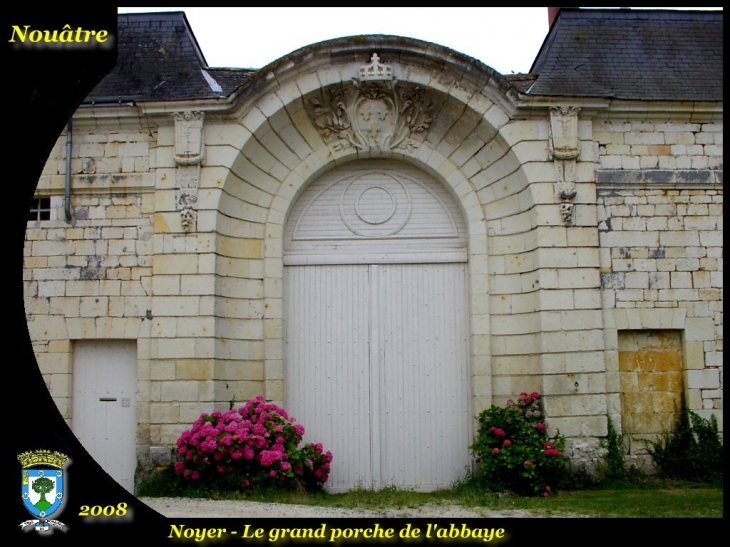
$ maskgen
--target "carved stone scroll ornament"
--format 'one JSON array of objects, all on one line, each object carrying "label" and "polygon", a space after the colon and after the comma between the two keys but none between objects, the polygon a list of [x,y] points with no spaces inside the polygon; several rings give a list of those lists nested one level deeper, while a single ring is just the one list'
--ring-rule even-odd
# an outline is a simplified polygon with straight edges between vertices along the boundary
[{"label": "carved stone scroll ornament", "polygon": [[574,206],[573,201],[577,193],[576,184],[576,161],[580,153],[578,133],[578,119],[579,107],[556,106],[550,108],[549,139],[549,151],[554,163],[556,174],[556,193],[559,200],[561,217],[564,225],[573,225],[573,212]]},{"label": "carved stone scroll ornament", "polygon": [[413,137],[425,133],[433,120],[433,112],[437,103],[426,90],[419,87],[402,85],[393,76],[392,67],[380,63],[378,55],[374,52],[370,63],[361,66],[357,80],[353,78],[352,85],[341,84],[324,89],[316,96],[305,101],[306,109],[313,124],[328,144],[337,151],[351,146],[359,150],[379,152],[397,149],[416,150],[421,142]]},{"label": "carved stone scroll ornament", "polygon": [[181,216],[181,226],[185,232],[195,231],[197,215],[193,205],[197,200],[197,195],[200,177],[201,165],[204,158],[203,128],[204,118],[204,112],[185,112],[172,114],[175,121],[175,142],[174,159],[177,166],[176,173],[176,207]]}]

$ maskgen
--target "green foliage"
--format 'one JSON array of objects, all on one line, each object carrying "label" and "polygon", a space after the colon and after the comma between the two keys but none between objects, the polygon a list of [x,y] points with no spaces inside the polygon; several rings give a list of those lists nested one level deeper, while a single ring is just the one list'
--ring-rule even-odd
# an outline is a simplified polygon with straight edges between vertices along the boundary
[{"label": "green foliage", "polygon": [[625,465],[625,461],[623,449],[623,437],[617,434],[610,415],[607,415],[607,435],[602,444],[607,450],[604,460],[605,464],[604,474],[607,479],[626,480],[628,476]]},{"label": "green foliage", "polygon": [[557,486],[571,460],[563,454],[566,439],[558,433],[552,438],[548,438],[540,396],[537,392],[529,394],[522,392],[517,403],[509,400],[506,408],[493,406],[479,414],[479,430],[475,443],[469,447],[481,463],[477,479],[482,486],[492,491],[510,491],[523,495],[541,495],[547,498]]},{"label": "green foliage", "polygon": [[135,493],[139,496],[162,497],[205,497],[209,492],[205,489],[201,489],[201,483],[192,483],[185,481],[176,473],[172,463],[166,466],[145,477],[141,482]]},{"label": "green foliage", "polygon": [[714,415],[708,420],[688,409],[684,397],[682,397],[680,414],[677,419],[674,429],[671,433],[666,433],[655,442],[650,441],[648,449],[660,471],[665,477],[699,482],[722,483],[724,458],[722,443],[719,436],[717,421]]},{"label": "green foliage", "polygon": [[[529,510],[535,516],[549,516],[638,517],[669,518],[692,517],[723,517],[723,487],[644,475],[635,485],[624,481],[603,481],[601,488],[578,491],[561,490],[559,495],[546,499],[539,497],[525,497],[509,494],[484,495],[484,486],[468,478],[455,485],[453,489],[430,492],[416,492],[401,490],[378,491],[358,489],[343,493],[284,491],[278,489],[246,491],[216,491],[198,482],[184,481],[170,468],[162,470],[154,480],[143,483],[137,492],[138,496],[158,497],[162,496],[254,501],[272,503],[290,503],[319,506],[375,510],[384,513],[391,510],[439,506],[446,508],[459,507],[472,508],[475,512]],[[175,489],[168,486],[175,480]]]},{"label": "green foliage", "polygon": [[580,490],[599,489],[602,485],[602,481],[597,477],[593,475],[585,468],[574,469],[566,466],[559,477],[557,484],[557,489],[565,491],[566,490],[576,491]]}]

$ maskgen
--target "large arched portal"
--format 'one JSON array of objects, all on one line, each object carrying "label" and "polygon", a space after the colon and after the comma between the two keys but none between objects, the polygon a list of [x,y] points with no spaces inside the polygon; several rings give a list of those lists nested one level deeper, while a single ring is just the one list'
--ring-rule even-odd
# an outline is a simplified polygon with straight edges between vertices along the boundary
[{"label": "large arched portal", "polygon": [[392,485],[408,489],[430,490],[447,487],[463,476],[468,464],[471,433],[469,371],[469,326],[466,227],[459,207],[445,187],[415,166],[390,160],[358,160],[331,170],[307,187],[292,208],[284,233],[285,293],[285,406],[307,429],[307,440],[321,442],[335,454],[328,486],[333,492],[357,487],[376,488]]}]

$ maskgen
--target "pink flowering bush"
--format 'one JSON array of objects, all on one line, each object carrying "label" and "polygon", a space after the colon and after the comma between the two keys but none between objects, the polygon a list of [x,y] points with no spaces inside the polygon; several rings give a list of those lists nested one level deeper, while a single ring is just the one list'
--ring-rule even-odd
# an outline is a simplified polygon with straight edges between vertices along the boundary
[{"label": "pink flowering bush", "polygon": [[566,439],[558,433],[552,438],[548,437],[540,395],[537,391],[530,394],[522,392],[517,402],[510,399],[505,408],[493,406],[479,414],[479,430],[475,443],[469,447],[481,464],[477,478],[483,486],[492,491],[501,491],[508,490],[525,495],[541,495],[548,498],[554,491],[570,462],[568,457],[563,454]]},{"label": "pink flowering bush", "polygon": [[283,409],[264,401],[263,397],[259,395],[240,408],[222,412],[203,413],[189,430],[183,432],[177,441],[177,460],[174,464],[175,472],[185,479],[205,483],[226,489],[250,490],[256,488],[297,488],[302,491],[311,491],[321,488],[328,479],[332,457],[331,451],[324,452],[322,445],[309,443],[299,447],[305,429]]}]

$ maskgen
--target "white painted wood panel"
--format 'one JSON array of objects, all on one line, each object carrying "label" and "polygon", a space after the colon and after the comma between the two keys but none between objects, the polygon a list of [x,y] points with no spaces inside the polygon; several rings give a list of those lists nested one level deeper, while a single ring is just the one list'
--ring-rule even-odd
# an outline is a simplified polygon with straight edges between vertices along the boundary
[{"label": "white painted wood panel", "polygon": [[361,487],[378,489],[389,485],[420,490],[444,488],[463,477],[470,460],[469,319],[466,276],[467,245],[466,228],[458,205],[443,185],[413,166],[392,160],[352,162],[331,170],[304,190],[290,213],[284,234],[285,292],[285,396],[287,408],[306,428],[305,440],[322,443],[333,452],[332,474],[327,486],[332,492]]},{"label": "white painted wood panel", "polygon": [[72,430],[89,453],[112,478],[130,492],[134,492],[134,474],[136,466],[136,425],[137,357],[135,341],[115,340],[86,340],[74,342],[72,421]]},{"label": "white painted wood panel", "polygon": [[393,484],[407,489],[430,490],[447,487],[462,476],[469,461],[468,325],[465,264],[449,264],[289,266],[286,271],[286,408],[306,427],[306,441],[323,443],[334,455],[328,490],[343,491],[360,486],[377,489]]},{"label": "white painted wood panel", "polygon": [[372,484],[371,426],[370,419],[370,359],[368,302],[370,298],[367,267],[328,265],[289,267],[286,273],[286,297],[288,304],[288,315],[286,323],[286,408],[305,428],[305,441],[320,442],[333,453],[332,471],[327,485],[334,490],[344,490],[358,484],[368,486]]},{"label": "white painted wood panel", "polygon": [[446,487],[462,476],[469,461],[470,423],[468,376],[468,313],[466,307],[466,269],[464,264],[397,264],[379,267],[378,280],[380,287],[378,308],[380,331],[380,384],[383,388],[380,422],[382,477],[384,483],[410,489],[429,490]]},{"label": "white painted wood panel", "polygon": [[440,262],[467,261],[466,228],[458,206],[447,190],[435,180],[413,166],[393,161],[370,161],[351,162],[329,172],[306,188],[292,209],[284,236],[285,265],[318,263],[355,264]]}]

